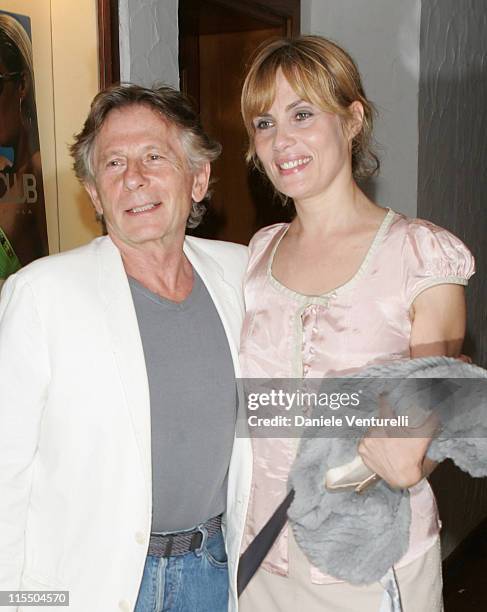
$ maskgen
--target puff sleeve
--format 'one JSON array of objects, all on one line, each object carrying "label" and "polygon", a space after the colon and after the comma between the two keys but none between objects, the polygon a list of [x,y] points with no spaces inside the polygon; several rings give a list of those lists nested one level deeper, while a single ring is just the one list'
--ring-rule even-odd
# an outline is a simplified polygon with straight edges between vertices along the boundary
[{"label": "puff sleeve", "polygon": [[475,262],[472,254],[462,241],[448,231],[427,221],[416,219],[410,221],[406,237],[404,252],[405,262],[403,262],[406,273],[405,284],[406,301],[409,306],[421,292],[435,285],[448,284],[454,284],[467,285],[469,278],[475,273]]}]

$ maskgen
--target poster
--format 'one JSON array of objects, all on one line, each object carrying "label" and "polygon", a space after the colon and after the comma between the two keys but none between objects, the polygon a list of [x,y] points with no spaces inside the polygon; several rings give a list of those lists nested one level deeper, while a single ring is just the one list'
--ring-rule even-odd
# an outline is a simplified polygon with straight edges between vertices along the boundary
[{"label": "poster", "polygon": [[0,10],[0,285],[7,276],[38,257],[48,254],[48,246],[46,216],[35,92],[30,17]]}]

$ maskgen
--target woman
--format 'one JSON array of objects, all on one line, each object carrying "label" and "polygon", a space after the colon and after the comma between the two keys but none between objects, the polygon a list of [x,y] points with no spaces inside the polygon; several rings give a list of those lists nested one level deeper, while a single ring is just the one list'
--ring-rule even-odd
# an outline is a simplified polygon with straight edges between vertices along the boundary
[{"label": "woman", "polygon": [[[295,202],[296,215],[291,223],[263,228],[251,241],[245,292],[247,311],[241,342],[242,371],[244,377],[320,377],[343,373],[371,363],[429,355],[459,355],[465,330],[464,286],[473,272],[473,258],[461,242],[446,231],[428,222],[410,219],[373,203],[361,190],[355,181],[373,175],[379,164],[369,145],[374,111],[364,93],[356,66],[341,48],[321,37],[309,36],[292,41],[279,39],[260,48],[246,77],[242,95],[242,111],[250,142],[247,158],[263,169],[279,193]],[[394,487],[411,487],[412,522],[409,551],[395,568],[404,610],[432,612],[441,609],[441,575],[438,519],[434,498],[423,473],[428,471],[423,461],[427,440],[371,438],[363,441],[358,449],[365,463]],[[241,598],[241,611],[305,610],[358,611],[379,610],[384,591],[379,583],[360,588],[324,575],[311,565],[297,546],[290,530],[285,528]],[[295,454],[295,439],[254,439],[254,476],[243,548],[247,547],[285,496],[287,475]]]},{"label": "woman", "polygon": [[22,25],[12,16],[0,13],[0,146],[13,152],[12,160],[5,155],[0,156],[0,279],[6,277],[21,266],[48,252],[45,212],[35,101],[31,42]]}]

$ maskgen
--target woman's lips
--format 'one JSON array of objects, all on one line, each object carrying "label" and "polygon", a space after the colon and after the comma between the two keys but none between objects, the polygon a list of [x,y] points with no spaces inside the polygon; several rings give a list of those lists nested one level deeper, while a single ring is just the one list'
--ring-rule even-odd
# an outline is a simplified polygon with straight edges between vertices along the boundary
[{"label": "woman's lips", "polygon": [[309,164],[313,157],[307,156],[302,156],[291,159],[279,160],[275,162],[280,174],[283,175],[293,174],[299,172],[305,168]]}]

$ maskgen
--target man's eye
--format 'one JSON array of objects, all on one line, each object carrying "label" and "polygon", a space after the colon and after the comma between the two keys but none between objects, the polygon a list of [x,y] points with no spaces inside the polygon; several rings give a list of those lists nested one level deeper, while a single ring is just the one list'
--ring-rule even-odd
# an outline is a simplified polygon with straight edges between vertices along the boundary
[{"label": "man's eye", "polygon": [[272,127],[272,123],[270,120],[266,119],[260,119],[255,121],[255,128],[258,130],[264,130],[269,128]]},{"label": "man's eye", "polygon": [[121,163],[119,159],[108,160],[107,165],[109,167],[118,167],[120,164]]},{"label": "man's eye", "polygon": [[302,121],[307,119],[311,117],[312,115],[312,113],[308,111],[299,111],[295,114],[295,118],[299,121]]},{"label": "man's eye", "polygon": [[162,159],[162,156],[158,154],[154,153],[149,155],[149,159],[152,161],[157,161]]}]

